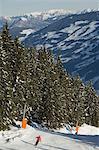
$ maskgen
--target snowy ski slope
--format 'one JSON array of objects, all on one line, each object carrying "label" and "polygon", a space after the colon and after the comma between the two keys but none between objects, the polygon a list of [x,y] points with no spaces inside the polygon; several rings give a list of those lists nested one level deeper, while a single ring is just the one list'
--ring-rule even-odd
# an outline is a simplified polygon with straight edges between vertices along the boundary
[{"label": "snowy ski slope", "polygon": [[[80,129],[79,131],[79,135],[71,134],[70,134],[68,130],[68,135],[66,129],[59,132],[44,131],[43,129],[39,129],[28,126],[27,127],[26,129],[18,129],[14,127],[12,127],[10,131],[1,131],[0,134],[0,150],[99,150],[99,128],[92,127],[87,125],[83,125]],[[40,142],[36,148],[34,145],[35,141],[35,137],[39,135],[41,135],[42,140],[41,143]],[[83,134],[85,133],[86,135]],[[8,139],[10,140],[7,140]]]}]

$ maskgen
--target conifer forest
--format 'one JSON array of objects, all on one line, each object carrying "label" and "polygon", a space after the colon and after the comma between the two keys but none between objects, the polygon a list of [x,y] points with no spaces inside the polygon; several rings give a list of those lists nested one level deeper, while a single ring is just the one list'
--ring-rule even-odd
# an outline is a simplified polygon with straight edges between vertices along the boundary
[{"label": "conifer forest", "polygon": [[90,125],[99,126],[99,97],[93,87],[91,82],[85,85],[80,78],[79,75],[75,77],[71,75],[65,70],[63,66],[59,55],[55,57],[50,49],[43,47],[39,50],[34,47],[27,48],[19,42],[18,38],[13,39],[10,34],[7,23],[3,28],[0,34],[0,130],[9,129],[9,125],[14,123],[14,120],[22,120],[23,114],[24,105],[26,105],[26,117],[29,123],[34,121],[47,127],[47,128],[56,129],[62,127],[66,123],[74,126],[78,120],[80,126],[81,124],[86,123]]}]

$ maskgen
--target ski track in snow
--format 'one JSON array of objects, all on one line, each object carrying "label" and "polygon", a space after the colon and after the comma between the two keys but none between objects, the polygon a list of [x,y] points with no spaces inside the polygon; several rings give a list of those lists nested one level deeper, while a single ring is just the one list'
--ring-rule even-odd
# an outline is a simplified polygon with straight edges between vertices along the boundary
[{"label": "ski track in snow", "polygon": [[[98,142],[99,138],[99,135],[89,135],[91,136],[85,135],[76,135],[63,133],[55,132],[46,131],[39,129],[34,128],[29,126],[28,125],[26,129],[21,129],[8,131],[0,132],[0,150],[99,150],[99,146]],[[35,142],[35,137],[39,135],[41,135],[42,140],[38,145],[37,147],[34,146]],[[5,140],[9,138],[10,139],[9,142],[8,142]]]}]

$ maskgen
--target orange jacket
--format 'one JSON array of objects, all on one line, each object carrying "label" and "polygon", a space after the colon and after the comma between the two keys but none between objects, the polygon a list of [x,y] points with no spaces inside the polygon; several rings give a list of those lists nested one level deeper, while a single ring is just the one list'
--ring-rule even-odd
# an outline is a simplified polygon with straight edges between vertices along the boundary
[{"label": "orange jacket", "polygon": [[79,127],[78,125],[76,128],[76,132],[78,133]]}]

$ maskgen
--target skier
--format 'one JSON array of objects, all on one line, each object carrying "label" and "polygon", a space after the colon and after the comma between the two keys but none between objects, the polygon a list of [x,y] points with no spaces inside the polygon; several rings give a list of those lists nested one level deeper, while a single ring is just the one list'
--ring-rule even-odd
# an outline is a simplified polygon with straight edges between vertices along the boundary
[{"label": "skier", "polygon": [[79,124],[77,120],[76,125],[76,133],[75,133],[77,136],[79,129]]},{"label": "skier", "polygon": [[41,143],[41,136],[40,135],[35,138],[37,139],[35,145],[36,147],[40,141]]},{"label": "skier", "polygon": [[75,132],[76,136],[78,134],[79,126],[76,126],[76,134]]}]

